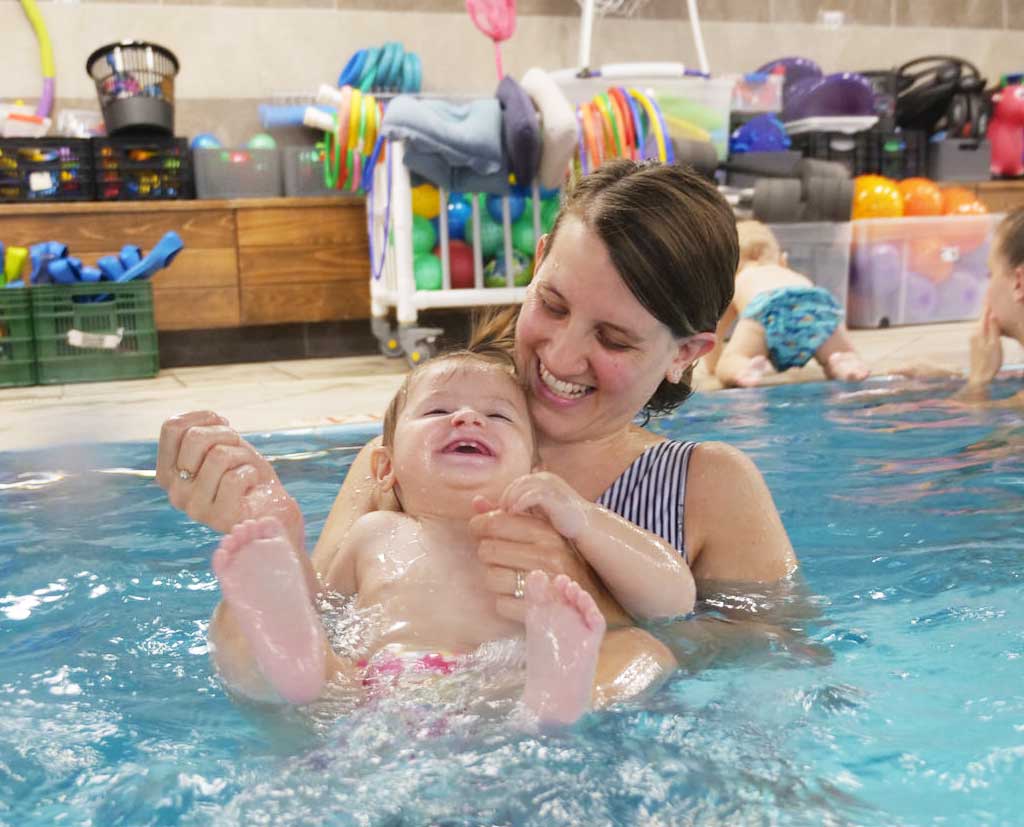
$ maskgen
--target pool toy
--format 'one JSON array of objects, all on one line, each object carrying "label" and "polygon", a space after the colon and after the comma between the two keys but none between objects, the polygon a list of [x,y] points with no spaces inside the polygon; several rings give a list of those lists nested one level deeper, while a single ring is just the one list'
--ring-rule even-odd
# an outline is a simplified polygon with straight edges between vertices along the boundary
[{"label": "pool toy", "polygon": [[385,42],[380,48],[360,49],[348,60],[338,78],[337,87],[350,86],[358,87],[362,92],[387,92],[416,93],[420,91],[422,80],[422,68],[420,58],[414,52],[406,52],[398,41]]},{"label": "pool toy", "polygon": [[[474,287],[474,260],[472,247],[463,241],[457,240],[451,240],[448,247],[448,252],[450,283],[452,289],[467,289]],[[437,256],[441,256],[440,247],[433,252]]]},{"label": "pool toy", "polygon": [[27,252],[31,263],[29,284],[72,284],[80,282],[97,282],[102,279],[118,282],[149,278],[159,270],[169,266],[184,246],[182,239],[173,231],[168,231],[147,255],[143,257],[139,248],[134,245],[125,245],[118,256],[105,256],[100,258],[95,266],[84,265],[80,258],[69,256],[67,245],[55,241],[43,242],[32,246]]},{"label": "pool toy", "polygon": [[414,254],[430,253],[437,244],[437,231],[431,221],[419,215],[413,214],[412,241]]},{"label": "pool toy", "polygon": [[[486,209],[479,210],[480,218],[480,243],[483,258],[489,258],[497,255],[504,245],[504,233],[501,223],[494,220]],[[471,216],[466,228],[466,240],[473,240],[473,222]]]},{"label": "pool toy", "polygon": [[[507,287],[507,271],[505,255],[499,255],[497,258],[487,263],[484,268],[484,282],[486,287],[491,288]],[[532,279],[533,271],[533,262],[531,257],[518,250],[513,250],[513,284],[520,287],[528,285]]]},{"label": "pool toy", "polygon": [[782,123],[774,113],[757,116],[736,129],[730,137],[729,147],[730,155],[751,152],[775,152],[789,149],[791,142]]},{"label": "pool toy", "polygon": [[873,218],[894,218],[903,216],[903,201],[898,185],[890,179],[877,175],[863,175],[855,178],[852,214],[854,220]]},{"label": "pool toy", "polygon": [[470,220],[472,211],[469,202],[460,194],[454,193],[448,198],[447,215],[448,232],[450,238],[459,239],[465,238],[467,224]]},{"label": "pool toy", "polygon": [[542,202],[541,211],[541,226],[543,234],[550,233],[553,227],[561,208],[560,198],[556,196],[557,197],[546,199]]},{"label": "pool toy", "polygon": [[372,95],[363,93],[359,88],[346,85],[337,90],[323,83],[317,91],[316,106],[305,107],[302,124],[325,132],[325,139],[317,144],[324,157],[324,184],[327,189],[337,189],[355,193],[368,190],[372,183],[372,171],[377,162],[384,158],[384,144],[378,135],[382,117],[382,104]]},{"label": "pool toy", "polygon": [[412,208],[414,214],[429,219],[436,218],[440,211],[440,197],[438,189],[430,184],[422,184],[412,188]]},{"label": "pool toy", "polygon": [[[527,199],[513,191],[506,197],[509,211],[509,220],[512,224],[519,220],[527,209]],[[493,221],[499,224],[503,221],[503,196],[491,195],[486,197],[486,211]]]},{"label": "pool toy", "polygon": [[501,80],[505,75],[503,67],[500,44],[510,38],[515,33],[516,19],[516,11],[515,0],[466,0],[466,8],[475,26],[494,42],[497,78]]},{"label": "pool toy", "polygon": [[193,137],[190,146],[193,150],[198,149],[218,149],[222,147],[221,141],[214,135],[210,133],[200,133]]},{"label": "pool toy", "polygon": [[988,130],[988,137],[992,147],[991,172],[993,176],[1004,177],[1018,177],[1024,175],[1024,85],[1014,84],[1003,87],[992,97],[993,107],[993,115]]},{"label": "pool toy", "polygon": [[0,106],[0,137],[42,137],[49,131],[51,123],[50,115],[53,107],[55,91],[55,67],[51,42],[43,19],[35,0],[21,0],[22,8],[32,27],[38,42],[43,81],[41,95],[34,113],[23,105],[16,104]]},{"label": "pool toy", "polygon": [[439,290],[443,285],[443,271],[442,264],[438,256],[432,253],[426,253],[414,256],[414,278],[417,290]]},{"label": "pool toy", "polygon": [[9,246],[4,251],[4,245],[0,242],[0,257],[3,261],[3,273],[5,282],[11,282],[20,279],[25,263],[28,259],[29,252],[27,247]]},{"label": "pool toy", "polygon": [[943,211],[943,202],[942,191],[935,182],[929,179],[920,177],[915,177],[902,180],[898,185],[903,201],[903,215],[912,217],[941,215]]},{"label": "pool toy", "polygon": [[784,93],[782,120],[788,122],[814,117],[867,116],[875,115],[875,97],[873,87],[868,79],[859,74],[847,72],[841,72],[814,79],[804,79],[788,87],[788,92]]},{"label": "pool toy", "polygon": [[277,140],[268,133],[257,133],[250,137],[246,144],[247,149],[277,149]]},{"label": "pool toy", "polygon": [[531,258],[535,252],[537,239],[535,233],[532,208],[512,225],[512,240],[514,249]]}]

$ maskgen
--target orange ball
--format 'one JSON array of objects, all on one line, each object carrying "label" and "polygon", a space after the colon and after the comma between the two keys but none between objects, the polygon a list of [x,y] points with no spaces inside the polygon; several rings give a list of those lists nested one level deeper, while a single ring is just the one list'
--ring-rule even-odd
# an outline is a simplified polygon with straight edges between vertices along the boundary
[{"label": "orange ball", "polygon": [[917,177],[905,179],[898,184],[903,200],[904,216],[937,216],[942,214],[943,208],[942,192],[936,183],[927,178]]},{"label": "orange ball", "polygon": [[909,269],[927,278],[935,284],[941,284],[949,279],[960,257],[961,251],[959,245],[955,243],[950,243],[938,237],[932,237],[911,241],[909,245],[908,263]]},{"label": "orange ball", "polygon": [[896,218],[904,215],[903,199],[899,188],[895,181],[879,175],[862,175],[854,179],[854,192],[852,214],[853,220],[876,218]]},{"label": "orange ball", "polygon": [[942,191],[943,203],[943,214],[950,215],[956,214],[973,215],[982,215],[987,214],[987,209],[978,199],[976,194],[965,188],[959,187],[952,187]]}]

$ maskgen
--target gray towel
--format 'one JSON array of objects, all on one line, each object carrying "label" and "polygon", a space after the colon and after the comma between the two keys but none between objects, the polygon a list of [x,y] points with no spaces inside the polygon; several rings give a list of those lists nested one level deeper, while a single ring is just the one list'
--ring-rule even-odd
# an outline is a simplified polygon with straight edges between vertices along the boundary
[{"label": "gray towel", "polygon": [[403,94],[393,99],[387,107],[380,131],[390,139],[401,139],[406,143],[405,162],[408,168],[437,186],[456,192],[479,192],[503,195],[508,192],[508,168],[502,149],[502,118],[500,104],[493,98],[474,100],[467,103],[454,103],[437,99],[423,99]]}]

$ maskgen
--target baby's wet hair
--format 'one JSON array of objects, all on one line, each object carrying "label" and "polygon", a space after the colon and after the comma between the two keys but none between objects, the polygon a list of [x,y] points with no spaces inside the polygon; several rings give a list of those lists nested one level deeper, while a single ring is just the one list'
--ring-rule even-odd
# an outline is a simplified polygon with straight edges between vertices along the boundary
[{"label": "baby's wet hair", "polygon": [[752,220],[743,220],[736,223],[739,246],[739,268],[742,269],[745,264],[758,263],[766,263],[773,264],[781,262],[782,252],[777,239],[771,229],[760,221]]}]

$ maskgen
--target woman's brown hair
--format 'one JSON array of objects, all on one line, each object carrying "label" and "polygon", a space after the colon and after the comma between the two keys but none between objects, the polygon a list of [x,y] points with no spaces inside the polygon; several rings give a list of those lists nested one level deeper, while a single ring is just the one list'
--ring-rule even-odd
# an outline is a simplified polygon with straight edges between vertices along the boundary
[{"label": "woman's brown hair", "polygon": [[1017,208],[1008,214],[998,226],[996,234],[997,251],[1007,260],[1011,269],[1024,265],[1024,208]]}]

